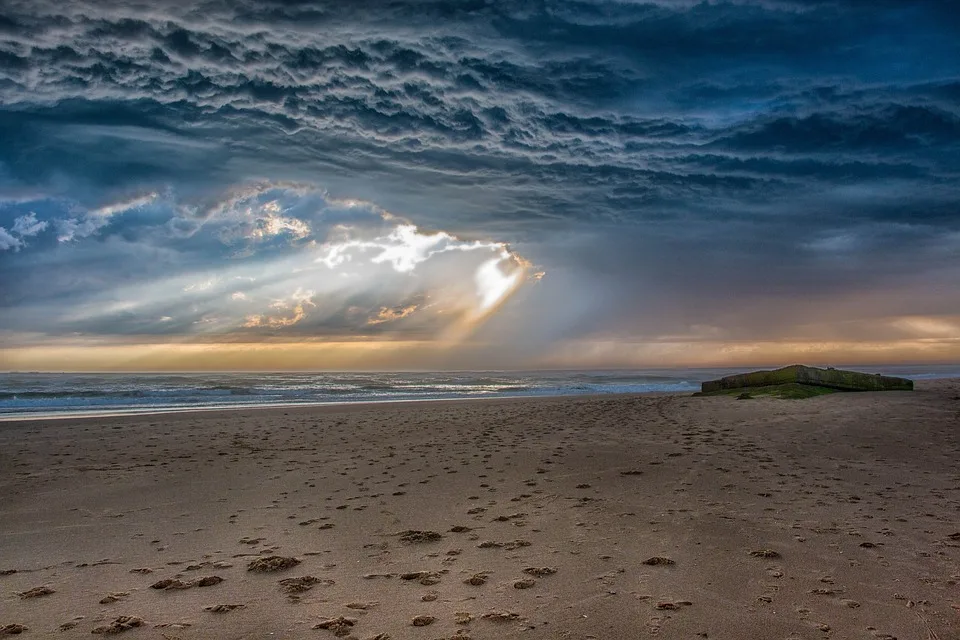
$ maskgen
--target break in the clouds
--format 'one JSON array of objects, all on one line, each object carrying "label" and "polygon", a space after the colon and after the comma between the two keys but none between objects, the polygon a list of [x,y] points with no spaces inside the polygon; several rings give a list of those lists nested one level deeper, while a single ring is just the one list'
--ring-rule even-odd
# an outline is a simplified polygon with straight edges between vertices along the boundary
[{"label": "break in the clouds", "polygon": [[[431,232],[366,202],[334,200],[312,187],[295,184],[267,184],[247,187],[205,208],[181,204],[172,193],[145,195],[87,211],[76,203],[25,200],[17,206],[47,210],[46,219],[40,220],[34,212],[18,218],[13,228],[14,250],[22,250],[4,274],[11,286],[4,328],[24,334],[153,340],[160,338],[198,341],[255,340],[280,336],[288,339],[373,337],[387,331],[409,338],[458,337],[484,319],[528,277],[526,261],[502,243],[464,240],[442,231]],[[35,236],[28,245],[23,235]]]},{"label": "break in the clouds", "polygon": [[282,339],[388,335],[442,341],[471,339],[486,344],[482,365],[668,364],[709,343],[714,360],[768,343],[771,354],[823,347],[823,353],[887,353],[902,359],[911,344],[922,360],[960,357],[960,13],[947,1],[744,0],[735,2],[585,1],[177,2],[10,0],[0,10],[0,327],[11,346],[50,340]]}]

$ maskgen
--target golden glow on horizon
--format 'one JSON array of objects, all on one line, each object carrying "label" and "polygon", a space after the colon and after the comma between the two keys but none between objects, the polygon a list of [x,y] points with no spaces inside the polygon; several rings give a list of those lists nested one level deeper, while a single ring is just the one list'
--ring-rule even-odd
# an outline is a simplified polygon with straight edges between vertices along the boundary
[{"label": "golden glow on horizon", "polygon": [[544,364],[549,367],[580,368],[677,366],[685,367],[785,365],[795,363],[828,362],[849,364],[942,363],[960,362],[960,339],[911,339],[879,342],[823,341],[745,341],[731,342],[709,341],[671,341],[633,342],[613,340],[569,342],[559,346]]},{"label": "golden glow on horizon", "polygon": [[173,371],[337,369],[363,368],[367,362],[382,362],[387,366],[399,367],[403,357],[431,347],[431,343],[416,341],[384,341],[334,342],[145,344],[34,346],[0,350],[0,368],[10,370],[67,371],[104,370],[129,371]]},{"label": "golden glow on horizon", "polygon": [[899,340],[886,342],[684,342],[568,341],[553,346],[547,358],[516,360],[509,345],[428,340],[376,340],[323,342],[144,344],[30,346],[0,350],[0,370],[41,371],[179,371],[250,370],[350,370],[377,369],[590,368],[746,366],[782,365],[796,362],[857,364],[940,363],[960,362],[960,338]]}]

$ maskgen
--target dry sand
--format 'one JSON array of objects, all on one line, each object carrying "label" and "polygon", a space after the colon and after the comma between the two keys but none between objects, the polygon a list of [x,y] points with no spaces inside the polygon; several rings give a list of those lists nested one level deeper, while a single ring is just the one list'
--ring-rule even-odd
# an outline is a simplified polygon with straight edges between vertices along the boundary
[{"label": "dry sand", "polygon": [[960,629],[960,380],[921,383],[914,393],[840,394],[800,401],[669,396],[625,396],[397,404],[0,423],[0,573],[0,635],[27,628],[22,637],[87,638],[93,632],[122,633],[124,638],[476,638],[690,638],[883,638],[956,640]]}]

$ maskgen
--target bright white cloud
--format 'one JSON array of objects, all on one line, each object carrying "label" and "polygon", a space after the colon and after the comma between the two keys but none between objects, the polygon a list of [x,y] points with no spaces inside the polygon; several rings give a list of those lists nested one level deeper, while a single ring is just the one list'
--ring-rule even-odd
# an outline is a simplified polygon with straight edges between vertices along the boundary
[{"label": "bright white cloud", "polygon": [[[510,296],[525,278],[528,264],[504,243],[463,239],[442,230],[428,231],[367,201],[330,199],[324,191],[301,186],[273,184],[239,190],[221,203],[203,206],[178,202],[172,193],[156,204],[149,217],[140,216],[123,227],[152,242],[164,234],[173,247],[161,257],[166,270],[154,269],[154,277],[111,287],[108,279],[56,318],[61,331],[124,335],[168,334],[173,331],[206,338],[218,334],[240,336],[269,335],[305,337],[381,335],[428,337],[449,341],[466,335]],[[156,200],[156,193],[50,222],[61,241],[78,240],[97,234],[114,234],[108,220]],[[18,221],[18,230],[38,234],[42,223],[30,214]],[[23,239],[3,230],[0,239],[2,248],[19,249]],[[192,231],[188,235],[173,231],[170,220],[183,221]],[[187,245],[181,256],[176,246]]]},{"label": "bright white cloud", "polygon": [[[528,264],[502,243],[462,240],[446,232],[423,232],[415,225],[389,214],[381,217],[388,226],[371,238],[369,230],[343,225],[336,227],[336,239],[323,244],[315,261],[329,269],[364,277],[367,287],[378,281],[385,283],[399,276],[420,285],[431,284],[421,292],[430,292],[436,303],[429,305],[438,314],[448,313],[470,327],[488,314],[510,295],[523,280]],[[420,310],[417,305],[406,304],[401,298],[391,306],[383,306],[367,320],[367,326],[384,324],[408,317]],[[538,279],[544,274],[538,273],[534,277]]]},{"label": "bright white cloud", "polygon": [[271,213],[267,213],[264,217],[259,219],[248,237],[256,239],[266,238],[279,235],[285,233],[289,233],[293,238],[302,239],[309,235],[311,231],[310,227],[307,223],[295,218],[289,218],[279,215]]},{"label": "bright white cloud", "polygon": [[[439,254],[454,251],[502,251],[505,245],[498,243],[464,242],[445,232],[427,233],[421,231],[414,225],[407,223],[397,225],[386,234],[370,240],[348,239],[327,243],[321,248],[322,254],[316,261],[333,269],[368,252],[374,252],[367,258],[371,264],[388,264],[396,271],[402,273],[412,272],[420,264]],[[356,233],[356,229],[342,225],[338,230],[346,237]]]},{"label": "bright white cloud", "polygon": [[209,290],[219,284],[221,280],[219,277],[214,276],[201,281],[191,283],[183,287],[183,292],[200,292]]},{"label": "bright white cloud", "polygon": [[15,219],[12,231],[20,236],[21,238],[34,236],[45,230],[48,226],[48,221],[38,221],[35,212],[29,212],[28,214],[19,217]]},{"label": "bright white cloud", "polygon": [[0,226],[0,251],[13,250],[19,249],[24,243],[14,236],[4,228]]},{"label": "bright white cloud", "polygon": [[153,192],[145,195],[132,198],[127,200],[109,204],[99,208],[89,211],[87,215],[94,218],[109,218],[115,215],[143,207],[155,201],[158,197],[158,193]]},{"label": "bright white cloud", "polygon": [[87,211],[83,216],[75,218],[56,219],[54,223],[57,229],[59,242],[68,242],[94,235],[101,229],[109,224],[113,217],[142,207],[155,201],[158,197],[158,193],[151,193],[146,195],[127,200],[114,203],[95,209]]},{"label": "bright white cloud", "polygon": [[81,220],[74,218],[69,218],[65,219],[58,219],[54,221],[55,226],[57,230],[57,240],[60,242],[69,242],[81,238],[87,237],[91,235],[104,225],[98,225],[90,220]]},{"label": "bright white cloud", "polygon": [[48,225],[48,221],[38,221],[35,212],[30,212],[22,216],[16,217],[10,231],[0,226],[0,251],[12,250],[16,251],[26,246],[24,239],[41,233]]},{"label": "bright white cloud", "polygon": [[480,310],[485,311],[490,310],[503,300],[519,284],[522,272],[514,268],[506,273],[502,269],[502,265],[510,269],[511,263],[511,257],[505,250],[499,257],[491,259],[483,263],[476,271],[475,279],[480,299]]}]

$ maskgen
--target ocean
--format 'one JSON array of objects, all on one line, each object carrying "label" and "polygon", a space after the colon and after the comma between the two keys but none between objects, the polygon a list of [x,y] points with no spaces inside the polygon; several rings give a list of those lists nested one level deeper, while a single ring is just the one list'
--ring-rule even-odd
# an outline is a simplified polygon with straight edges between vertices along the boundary
[{"label": "ocean", "polygon": [[[727,369],[651,369],[627,371],[530,371],[526,372],[484,371],[475,372],[311,373],[0,373],[0,420],[37,417],[168,412],[201,409],[228,409],[246,407],[285,406],[367,402],[659,392],[691,392],[699,390],[700,382],[743,370]],[[860,370],[921,379],[960,377],[960,366],[902,366],[855,368]]]}]

